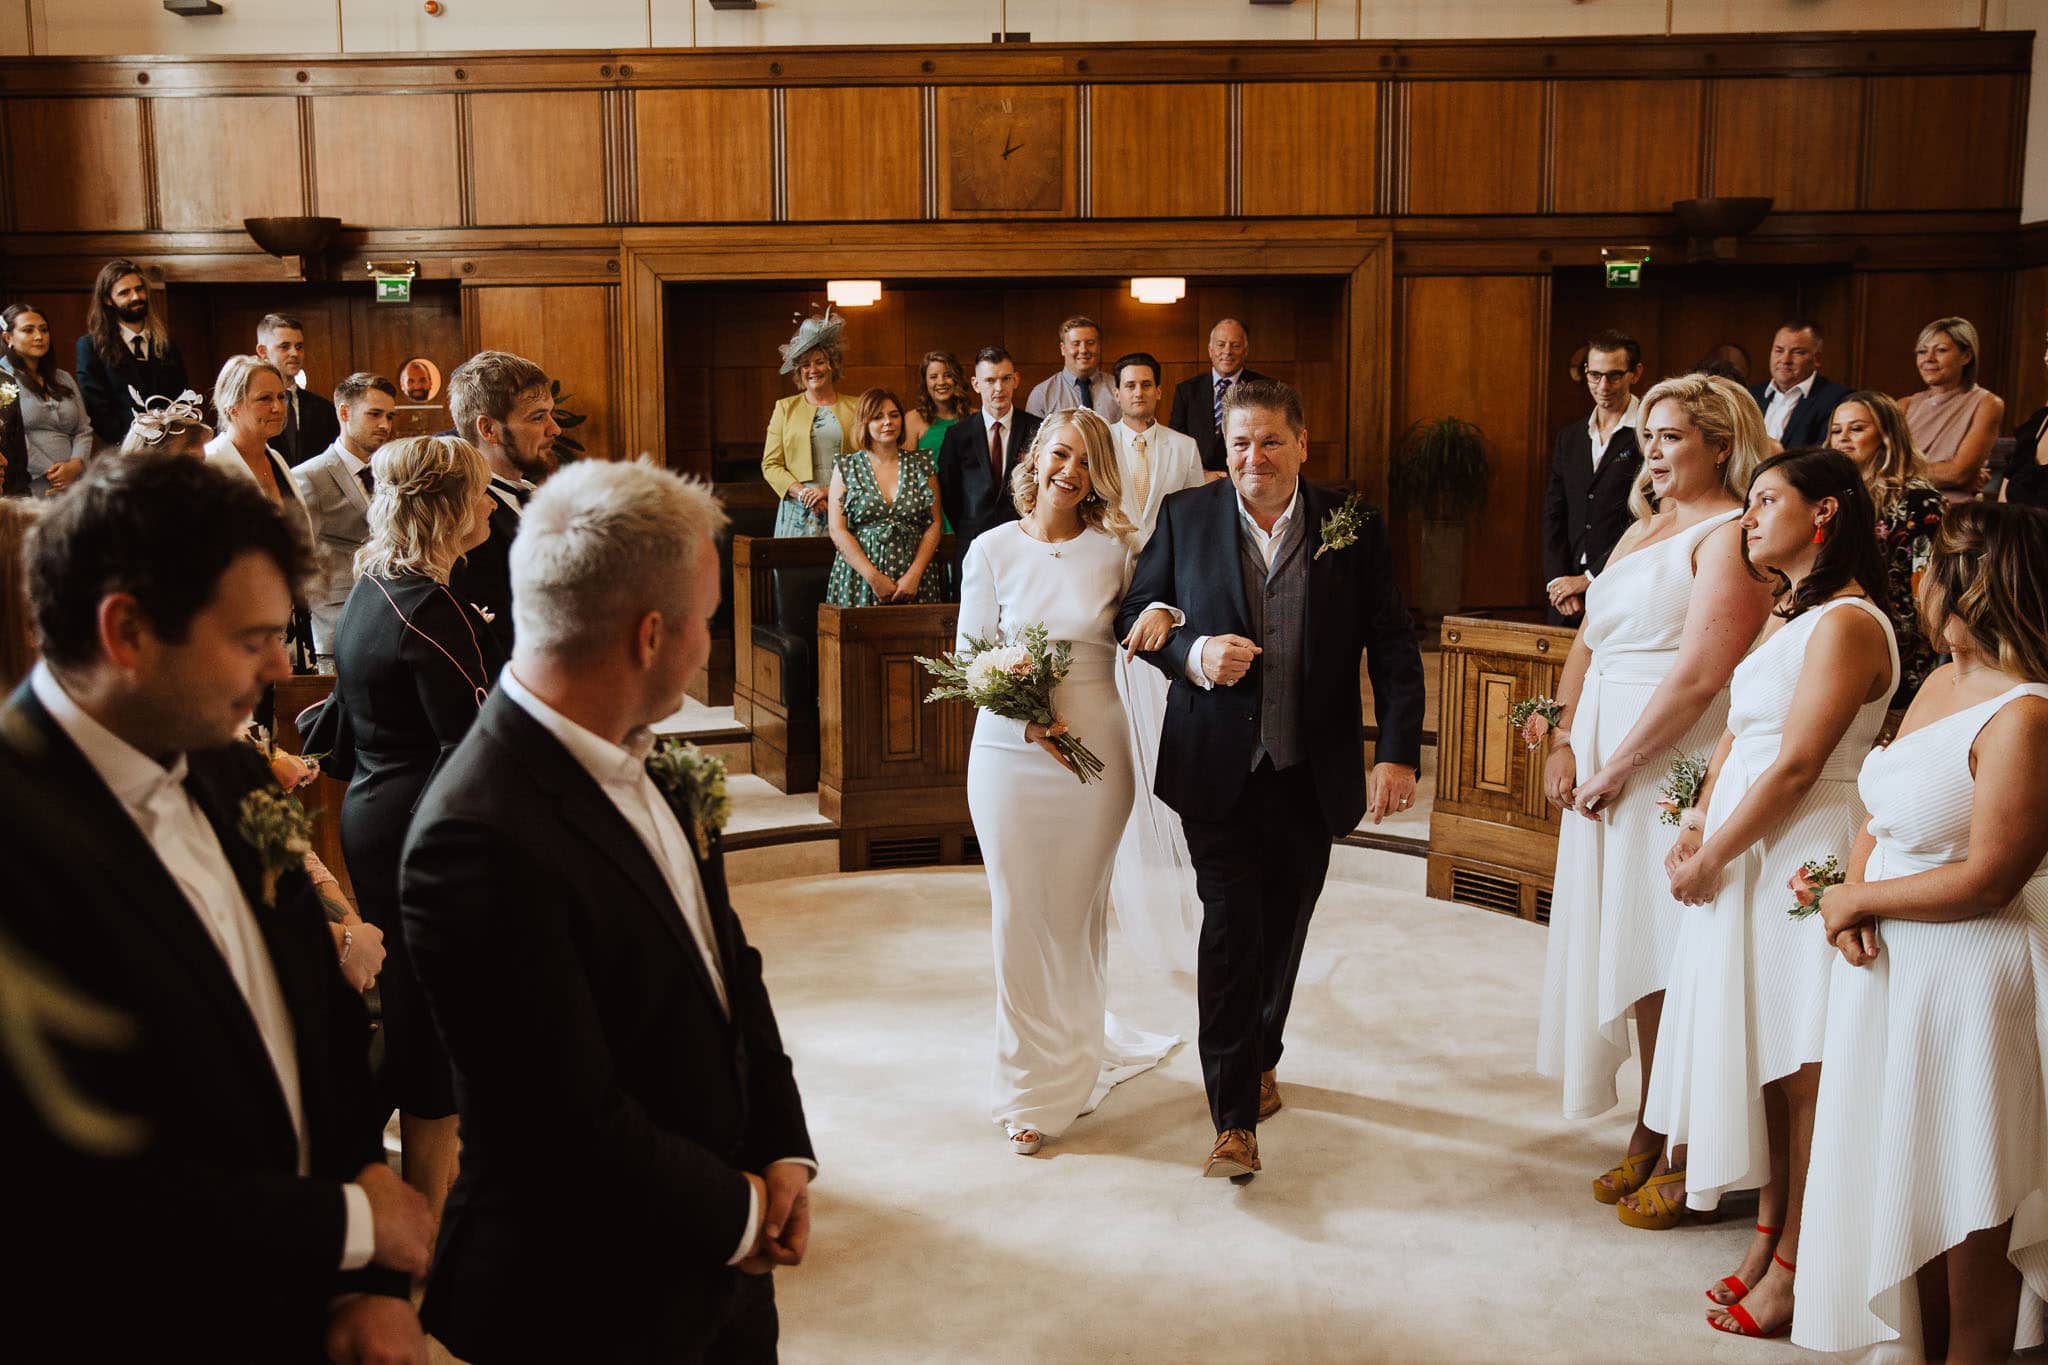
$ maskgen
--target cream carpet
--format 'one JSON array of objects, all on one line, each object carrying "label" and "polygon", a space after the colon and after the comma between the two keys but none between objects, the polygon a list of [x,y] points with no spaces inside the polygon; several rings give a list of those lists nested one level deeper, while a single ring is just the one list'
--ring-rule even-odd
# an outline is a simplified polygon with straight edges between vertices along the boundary
[{"label": "cream carpet", "polygon": [[1287,1107],[1260,1130],[1266,1173],[1242,1187],[1197,1176],[1211,1140],[1195,1047],[1192,981],[1113,967],[1115,1008],[1142,1027],[1180,1031],[1188,1041],[1163,1067],[1127,1083],[1037,1158],[1014,1157],[984,1113],[992,1003],[987,890],[980,870],[931,870],[754,883],[736,891],[750,936],[761,947],[822,1163],[810,1260],[778,1278],[785,1362],[1734,1361],[1799,1357],[1793,1347],[1724,1338],[1705,1327],[1702,1288],[1735,1267],[1751,1221],[1737,1208],[1718,1226],[1657,1234],[1628,1229],[1590,1198],[1588,1180],[1618,1157],[1629,1126],[1624,1111],[1581,1125],[1557,1118],[1554,1089],[1531,1066],[1545,929],[1398,890],[1333,881],[1311,932],[1280,1077]]}]

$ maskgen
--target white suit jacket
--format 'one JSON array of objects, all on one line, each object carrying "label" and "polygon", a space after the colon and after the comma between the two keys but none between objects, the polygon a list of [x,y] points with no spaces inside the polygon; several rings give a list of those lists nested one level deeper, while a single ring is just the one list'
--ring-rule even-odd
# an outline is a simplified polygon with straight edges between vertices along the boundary
[{"label": "white suit jacket", "polygon": [[1206,481],[1199,450],[1193,438],[1157,423],[1143,433],[1151,478],[1148,494],[1142,507],[1135,500],[1133,443],[1138,435],[1119,419],[1112,427],[1123,497],[1123,510],[1140,531],[1139,549],[1149,540],[1156,525],[1163,498],[1174,492],[1201,486]]}]

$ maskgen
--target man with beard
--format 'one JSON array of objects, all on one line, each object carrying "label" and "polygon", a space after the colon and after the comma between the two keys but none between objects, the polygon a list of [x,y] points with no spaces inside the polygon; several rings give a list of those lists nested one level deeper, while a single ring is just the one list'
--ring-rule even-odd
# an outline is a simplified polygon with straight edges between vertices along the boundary
[{"label": "man with beard", "polygon": [[334,408],[342,430],[329,447],[293,469],[293,478],[315,525],[314,553],[315,571],[309,594],[317,665],[322,673],[333,672],[334,632],[355,581],[354,557],[368,538],[367,512],[375,486],[369,460],[393,435],[393,415],[397,402],[397,388],[383,376],[360,372],[348,375],[334,391]]},{"label": "man with beard", "polygon": [[75,373],[94,429],[102,445],[119,446],[139,408],[130,390],[145,400],[157,396],[174,398],[190,387],[183,357],[168,336],[162,315],[153,309],[150,287],[139,264],[126,258],[109,261],[98,273],[87,317],[87,333],[77,341]]},{"label": "man with beard", "polygon": [[481,608],[491,620],[491,628],[509,658],[514,637],[508,553],[526,502],[556,466],[554,443],[561,430],[553,418],[554,405],[549,377],[532,361],[501,351],[481,351],[449,376],[448,399],[457,434],[477,447],[492,471],[490,490],[498,505],[492,513],[490,537],[459,564],[450,586],[458,597]]}]

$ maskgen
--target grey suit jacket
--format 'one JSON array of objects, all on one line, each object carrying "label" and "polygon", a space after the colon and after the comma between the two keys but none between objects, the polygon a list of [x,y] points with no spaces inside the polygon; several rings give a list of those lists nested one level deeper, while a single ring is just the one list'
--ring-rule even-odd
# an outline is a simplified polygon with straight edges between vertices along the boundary
[{"label": "grey suit jacket", "polygon": [[332,446],[292,469],[292,475],[313,525],[314,577],[308,591],[316,654],[332,655],[338,618],[355,582],[353,559],[368,537],[367,518],[369,499],[357,478],[350,472],[336,446]]}]

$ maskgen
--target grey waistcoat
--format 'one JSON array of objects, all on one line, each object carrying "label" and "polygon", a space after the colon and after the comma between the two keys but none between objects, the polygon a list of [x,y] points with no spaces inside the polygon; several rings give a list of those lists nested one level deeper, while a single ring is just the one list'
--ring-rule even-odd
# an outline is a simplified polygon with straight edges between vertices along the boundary
[{"label": "grey waistcoat", "polygon": [[1240,521],[1240,557],[1248,618],[1254,640],[1263,650],[1258,659],[1259,687],[1256,740],[1252,758],[1252,768],[1268,757],[1276,769],[1290,768],[1305,756],[1299,720],[1303,682],[1303,654],[1309,555],[1305,547],[1308,509],[1302,498],[1269,571],[1249,529]]}]

